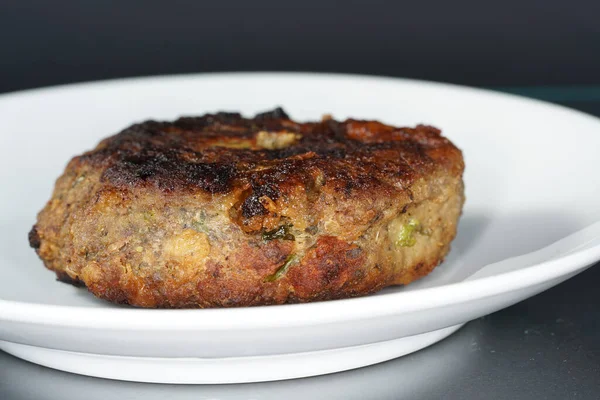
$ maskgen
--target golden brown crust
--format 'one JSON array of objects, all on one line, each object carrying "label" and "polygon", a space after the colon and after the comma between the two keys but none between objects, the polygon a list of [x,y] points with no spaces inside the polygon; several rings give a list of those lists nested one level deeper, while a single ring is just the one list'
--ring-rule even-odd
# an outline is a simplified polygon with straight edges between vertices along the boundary
[{"label": "golden brown crust", "polygon": [[[453,238],[464,199],[462,182],[463,162],[461,152],[434,128],[421,125],[414,128],[397,128],[374,121],[324,119],[320,122],[296,123],[280,109],[248,119],[234,113],[209,114],[198,118],[182,118],[172,123],[150,121],[133,126],[101,142],[96,149],[74,158],[57,182],[54,193],[28,237],[47,267],[57,272],[60,279],[84,283],[93,294],[111,301],[146,307],[193,307],[238,306],[313,301],[357,296],[373,292],[392,284],[405,284],[430,272],[444,257]],[[399,245],[398,237],[404,226],[417,217],[421,220],[415,247]]]}]

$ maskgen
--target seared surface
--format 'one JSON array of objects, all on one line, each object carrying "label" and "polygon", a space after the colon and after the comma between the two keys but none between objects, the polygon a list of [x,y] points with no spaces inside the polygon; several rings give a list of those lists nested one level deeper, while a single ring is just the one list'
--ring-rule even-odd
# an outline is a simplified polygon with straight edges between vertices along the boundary
[{"label": "seared surface", "polygon": [[367,294],[393,284],[405,284],[430,272],[443,259],[456,232],[456,226],[464,200],[462,174],[464,167],[461,152],[433,127],[397,128],[373,121],[325,119],[314,123],[294,123],[280,108],[248,120],[235,113],[218,113],[196,118],[181,118],[171,123],[150,121],[132,126],[105,140],[93,150],[71,160],[28,238],[48,268],[55,271],[60,279],[87,286],[91,293],[111,301],[145,307],[201,307],[258,305],[333,299]]}]

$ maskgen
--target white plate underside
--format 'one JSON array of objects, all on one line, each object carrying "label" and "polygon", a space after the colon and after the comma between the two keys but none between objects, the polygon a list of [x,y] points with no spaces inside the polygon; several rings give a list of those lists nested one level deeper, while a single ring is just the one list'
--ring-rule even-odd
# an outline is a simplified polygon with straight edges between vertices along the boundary
[{"label": "white plate underside", "polygon": [[[313,367],[314,374],[294,365],[253,378],[244,378],[247,366],[219,380],[225,382],[280,379],[335,371],[373,363],[377,350],[364,350],[378,343],[396,357],[423,346],[409,337],[454,326],[513,304],[576,274],[597,260],[597,253],[580,251],[565,259],[471,281],[464,280],[486,264],[534,251],[600,220],[600,186],[597,181],[600,122],[596,118],[571,110],[523,98],[461,87],[408,80],[320,74],[217,74],[123,80],[37,90],[0,96],[0,278],[0,339],[4,348],[24,358],[57,368],[111,378],[157,381],[152,375],[120,376],[112,357],[103,357],[104,374],[82,362],[79,371],[63,355],[80,353],[117,356],[121,362],[149,356],[160,360],[190,358],[197,360],[254,359],[266,366],[278,357],[299,356],[317,364],[324,350],[345,353],[322,370]],[[467,168],[465,175],[467,199],[457,238],[446,261],[429,276],[404,288],[391,288],[364,298],[309,304],[221,310],[136,310],[99,301],[85,291],[55,282],[25,240],[37,213],[49,197],[54,181],[72,156],[92,147],[102,138],[136,122],[152,118],[164,120],[222,110],[239,111],[248,115],[280,105],[296,120],[318,119],[326,112],[339,119],[350,117],[379,120],[396,125],[427,123],[438,127],[463,151]],[[195,382],[219,382],[217,372],[209,379]],[[341,361],[358,348],[348,364]]]},{"label": "white plate underside", "polygon": [[399,339],[352,347],[312,352],[265,356],[221,358],[215,359],[183,358],[121,357],[62,351],[0,341],[0,349],[25,360],[49,367],[79,374],[111,379],[155,383],[188,384],[214,384],[243,383],[281,380],[314,376],[344,371],[378,363],[406,355],[440,341],[457,330],[462,325],[458,325],[439,330]]}]

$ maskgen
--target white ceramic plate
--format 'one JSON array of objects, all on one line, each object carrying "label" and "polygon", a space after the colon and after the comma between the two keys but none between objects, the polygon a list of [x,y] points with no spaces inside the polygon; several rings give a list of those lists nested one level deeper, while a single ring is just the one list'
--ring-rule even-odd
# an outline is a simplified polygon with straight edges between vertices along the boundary
[{"label": "white ceramic plate", "polygon": [[[466,322],[510,305],[557,284],[593,264],[600,256],[599,246],[588,245],[557,258],[530,256],[527,264],[509,268],[486,269],[486,273],[466,279],[487,264],[536,250],[600,220],[600,187],[597,177],[600,142],[600,119],[549,104],[508,95],[456,86],[407,80],[340,75],[267,73],[198,75],[120,80],[29,91],[0,96],[0,347],[18,357],[66,371],[116,379],[180,383],[217,383],[263,381],[315,375],[360,367],[407,354],[444,338]],[[85,291],[56,281],[28,246],[27,235],[37,212],[49,197],[54,182],[70,157],[94,146],[102,138],[134,122],[151,118],[167,119],[219,110],[239,110],[247,114],[270,109],[280,104],[296,119],[318,119],[325,112],[339,118],[354,117],[380,120],[397,125],[431,124],[442,128],[445,135],[463,150],[466,161],[467,201],[451,255],[430,276],[406,287],[391,288],[370,297],[308,304],[232,309],[186,310],[144,310],[118,307],[96,299]]]}]

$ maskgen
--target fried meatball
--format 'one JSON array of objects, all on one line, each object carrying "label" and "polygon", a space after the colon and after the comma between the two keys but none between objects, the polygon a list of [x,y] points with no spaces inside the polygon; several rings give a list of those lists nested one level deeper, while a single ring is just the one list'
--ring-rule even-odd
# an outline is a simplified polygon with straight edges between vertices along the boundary
[{"label": "fried meatball", "polygon": [[421,125],[411,128],[398,128],[378,122],[349,119],[342,122],[324,116],[323,121],[302,123],[291,120],[282,109],[278,109],[249,118],[223,112],[165,122],[148,121],[136,124],[100,142],[96,148],[72,159],[57,182],[52,196],[29,234],[29,240],[48,269],[55,271],[60,280],[87,287],[94,295],[112,302],[142,307],[191,308],[249,306],[328,300],[365,295],[391,285],[404,285],[429,273],[443,260],[457,231],[457,225],[464,200],[462,154],[437,128]]}]

